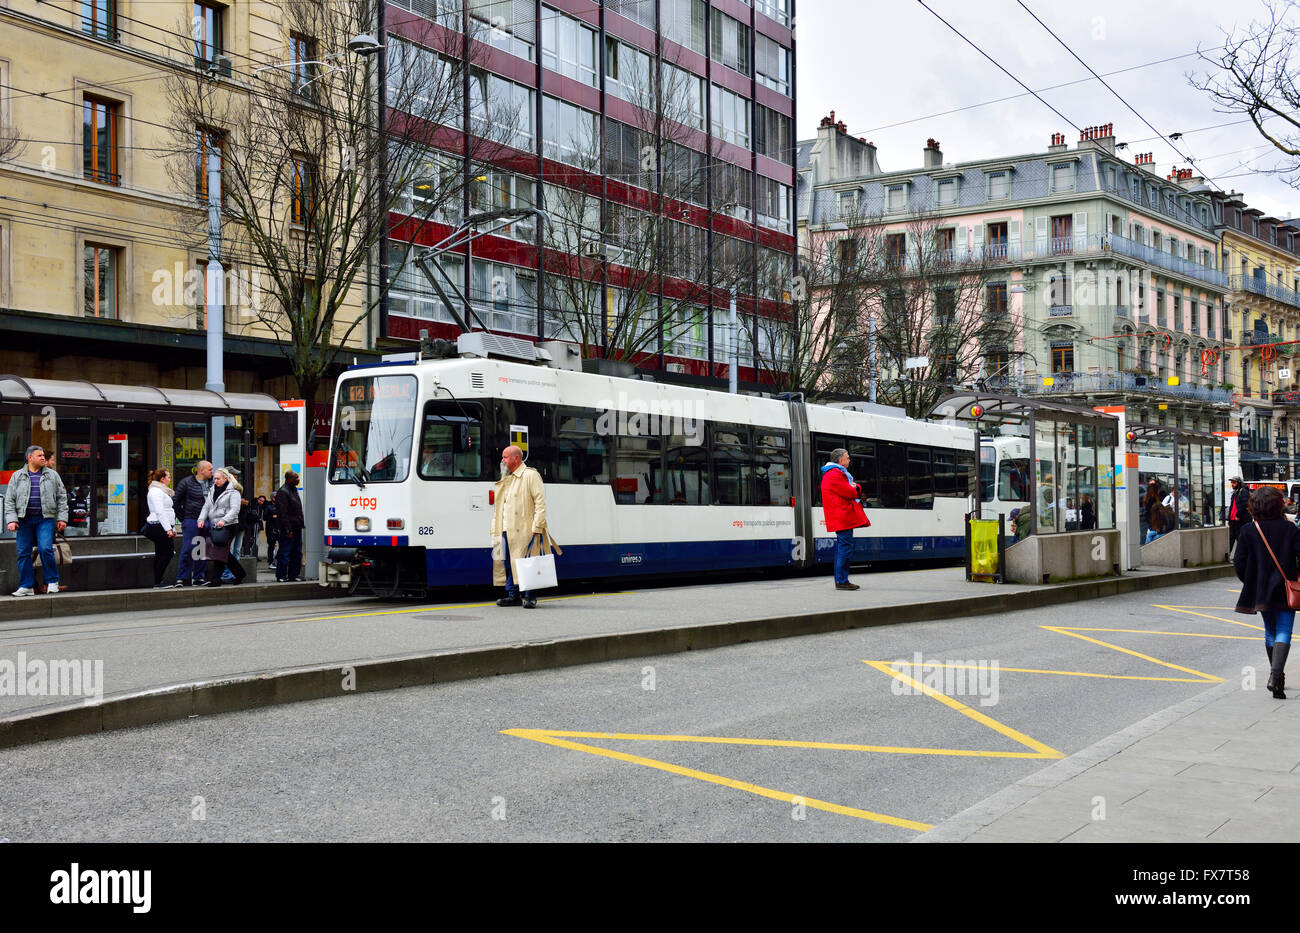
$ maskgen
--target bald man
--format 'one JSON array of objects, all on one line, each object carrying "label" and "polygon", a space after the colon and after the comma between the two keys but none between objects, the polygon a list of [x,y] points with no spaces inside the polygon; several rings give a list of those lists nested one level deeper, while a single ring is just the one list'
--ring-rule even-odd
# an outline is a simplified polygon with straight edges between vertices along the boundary
[{"label": "bald man", "polygon": [[182,541],[179,545],[177,583],[186,586],[206,586],[206,560],[198,559],[205,551],[200,543],[205,534],[198,527],[198,519],[212,485],[213,467],[210,461],[202,460],[195,466],[193,474],[182,478],[177,484],[174,496],[174,509],[176,516],[182,523]]},{"label": "bald man", "polygon": [[495,509],[491,529],[494,565],[494,585],[505,587],[507,596],[497,601],[498,606],[522,606],[529,609],[536,608],[536,598],[529,592],[520,592],[513,579],[513,561],[526,556],[534,556],[554,550],[547,528],[546,506],[542,479],[538,471],[524,465],[521,448],[512,445],[504,449],[502,455],[503,475],[495,488]]}]

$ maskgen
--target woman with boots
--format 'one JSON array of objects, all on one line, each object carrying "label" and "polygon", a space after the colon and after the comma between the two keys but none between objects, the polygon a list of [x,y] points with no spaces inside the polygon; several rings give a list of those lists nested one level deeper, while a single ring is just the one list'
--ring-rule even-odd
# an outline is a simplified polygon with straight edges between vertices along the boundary
[{"label": "woman with boots", "polygon": [[164,582],[165,573],[175,553],[175,527],[177,521],[173,507],[174,492],[170,487],[170,472],[164,469],[155,469],[149,475],[149,485],[147,495],[149,513],[145,527],[145,534],[155,546],[154,575],[154,589],[160,589],[183,585],[178,581],[170,585]]},{"label": "woman with boots", "polygon": [[1289,608],[1283,578],[1295,581],[1299,569],[1296,557],[1300,554],[1300,529],[1285,518],[1283,494],[1275,487],[1260,487],[1249,496],[1248,509],[1252,520],[1242,525],[1234,558],[1236,574],[1243,584],[1236,608],[1237,612],[1249,614],[1259,612],[1265,625],[1265,647],[1270,663],[1268,688],[1276,699],[1286,699],[1284,671],[1291,640],[1295,611]]},{"label": "woman with boots", "polygon": [[241,584],[247,575],[231,547],[235,526],[238,522],[241,505],[241,488],[231,475],[222,468],[213,472],[213,488],[205,499],[198,523],[200,529],[208,528],[207,566],[208,588],[221,586],[223,571],[228,569],[235,577],[231,585]]}]

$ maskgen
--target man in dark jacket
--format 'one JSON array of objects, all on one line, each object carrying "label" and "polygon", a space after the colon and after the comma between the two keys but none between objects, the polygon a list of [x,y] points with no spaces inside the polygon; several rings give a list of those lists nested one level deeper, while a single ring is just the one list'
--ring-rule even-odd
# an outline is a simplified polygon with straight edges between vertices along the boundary
[{"label": "man in dark jacket", "polygon": [[242,556],[258,557],[258,536],[260,532],[263,519],[262,506],[265,501],[265,496],[258,496],[253,500],[244,505],[241,510],[240,525],[245,531],[244,547]]},{"label": "man in dark jacket", "polygon": [[295,471],[288,471],[285,476],[285,483],[274,495],[280,531],[280,550],[276,567],[277,582],[302,581],[302,536],[305,525],[300,497],[297,489],[299,477]]},{"label": "man in dark jacket", "polygon": [[197,464],[193,474],[180,480],[175,489],[174,508],[176,516],[182,523],[182,540],[178,562],[177,582],[185,586],[206,585],[206,560],[200,557],[204,554],[203,535],[198,526],[198,520],[212,483],[213,465],[205,459]]},{"label": "man in dark jacket", "polygon": [[1230,551],[1236,543],[1243,524],[1251,520],[1247,509],[1250,493],[1244,485],[1240,476],[1229,479],[1232,491],[1229,503],[1228,521],[1230,536]]},{"label": "man in dark jacket", "polygon": [[264,498],[262,505],[262,519],[264,523],[267,542],[267,557],[268,567],[274,569],[276,565],[276,556],[279,539],[279,531],[278,512],[275,505],[274,494],[269,498]]}]

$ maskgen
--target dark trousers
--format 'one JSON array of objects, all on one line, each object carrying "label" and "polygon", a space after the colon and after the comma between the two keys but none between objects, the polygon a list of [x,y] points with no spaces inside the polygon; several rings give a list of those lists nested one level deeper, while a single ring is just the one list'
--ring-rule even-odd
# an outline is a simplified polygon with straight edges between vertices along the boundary
[{"label": "dark trousers", "polygon": [[1238,521],[1230,521],[1228,524],[1229,528],[1230,542],[1230,551],[1236,543],[1244,522]]},{"label": "dark trousers", "polygon": [[278,528],[276,522],[268,522],[266,526],[267,550],[267,560],[269,565],[274,568],[276,566],[277,546],[280,538]]},{"label": "dark trousers", "polygon": [[836,584],[847,584],[849,580],[849,573],[853,548],[853,529],[836,531],[836,547],[834,565],[834,579]]},{"label": "dark trousers", "polygon": [[243,556],[247,556],[258,557],[259,551],[258,537],[261,531],[262,523],[258,522],[250,524],[247,536],[244,543]]},{"label": "dark trousers", "polygon": [[302,529],[296,529],[291,537],[286,535],[281,537],[276,566],[276,580],[294,580],[302,575]]},{"label": "dark trousers", "polygon": [[532,592],[525,591],[521,594],[513,579],[512,564],[508,542],[506,534],[502,533],[502,542],[506,579],[505,585],[507,596],[511,598],[521,597],[525,599],[532,598]]},{"label": "dark trousers", "polygon": [[207,564],[206,560],[195,559],[194,555],[197,548],[199,554],[205,553],[205,545],[196,539],[202,539],[206,535],[198,527],[197,519],[186,518],[182,522],[182,538],[178,563],[177,579],[182,582],[192,580],[197,583],[203,580]]},{"label": "dark trousers", "polygon": [[207,576],[209,588],[221,586],[223,573],[228,571],[234,578],[233,583],[238,584],[243,582],[247,574],[240,564],[239,560],[232,547],[228,559],[224,562],[213,560],[207,561]]},{"label": "dark trousers", "polygon": [[148,522],[145,529],[145,534],[153,543],[155,547],[154,570],[154,578],[155,586],[163,583],[166,570],[175,552],[175,546],[174,541],[160,523]]}]

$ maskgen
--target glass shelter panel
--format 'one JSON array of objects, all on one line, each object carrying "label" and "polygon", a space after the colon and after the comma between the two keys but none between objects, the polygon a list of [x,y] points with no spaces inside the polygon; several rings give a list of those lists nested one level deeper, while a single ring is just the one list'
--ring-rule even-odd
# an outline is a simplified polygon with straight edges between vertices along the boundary
[{"label": "glass shelter panel", "polygon": [[1064,530],[1063,519],[1059,524],[1055,502],[1062,496],[1058,489],[1059,470],[1056,460],[1057,452],[1054,421],[1040,418],[1035,420],[1035,461],[1037,493],[1037,500],[1034,504],[1034,528],[1037,533],[1050,533]]}]

